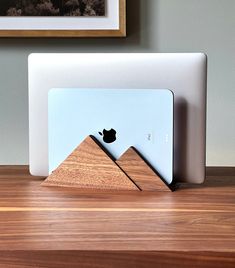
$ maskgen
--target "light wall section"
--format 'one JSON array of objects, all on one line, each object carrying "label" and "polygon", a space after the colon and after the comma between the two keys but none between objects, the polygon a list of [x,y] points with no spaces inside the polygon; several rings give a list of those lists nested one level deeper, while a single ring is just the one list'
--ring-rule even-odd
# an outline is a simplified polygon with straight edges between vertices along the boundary
[{"label": "light wall section", "polygon": [[205,52],[208,56],[208,84],[207,107],[207,166],[235,166],[235,18],[234,14],[235,6],[235,0],[127,0],[127,24],[128,38],[82,39],[0,39],[0,165],[13,164],[28,164],[28,111],[27,72],[27,55],[33,52],[145,52]]}]

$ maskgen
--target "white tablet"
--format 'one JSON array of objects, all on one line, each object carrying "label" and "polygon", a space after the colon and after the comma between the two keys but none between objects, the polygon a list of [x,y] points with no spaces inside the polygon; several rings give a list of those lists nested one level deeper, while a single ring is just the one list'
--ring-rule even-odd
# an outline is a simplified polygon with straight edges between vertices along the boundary
[{"label": "white tablet", "polygon": [[113,156],[116,161],[130,146],[134,146],[147,161],[167,183],[171,183],[173,176],[173,94],[170,90],[140,89],[76,89],[62,88],[49,90],[48,103],[49,171],[51,172],[89,135],[93,135],[108,151]]}]

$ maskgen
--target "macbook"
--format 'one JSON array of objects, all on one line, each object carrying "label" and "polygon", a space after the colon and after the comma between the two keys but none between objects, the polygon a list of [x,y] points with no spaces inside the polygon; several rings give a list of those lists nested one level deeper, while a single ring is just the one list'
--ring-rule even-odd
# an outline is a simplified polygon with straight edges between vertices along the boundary
[{"label": "macbook", "polygon": [[28,59],[29,83],[29,154],[30,172],[34,175],[46,176],[49,174],[48,157],[48,93],[51,88],[61,87],[68,88],[94,88],[113,89],[117,88],[124,89],[145,89],[168,88],[172,90],[174,94],[174,180],[184,182],[200,183],[204,181],[205,173],[206,109],[206,92],[207,60],[205,55],[201,53],[70,53],[48,53],[42,53],[40,54],[31,54]]}]

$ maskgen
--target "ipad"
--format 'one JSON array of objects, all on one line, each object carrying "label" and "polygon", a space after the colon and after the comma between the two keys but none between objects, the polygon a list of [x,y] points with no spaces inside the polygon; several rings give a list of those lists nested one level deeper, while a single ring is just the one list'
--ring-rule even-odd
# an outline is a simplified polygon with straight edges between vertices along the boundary
[{"label": "ipad", "polygon": [[47,176],[49,171],[48,166],[48,91],[52,88],[102,88],[113,89],[117,88],[124,89],[141,89],[168,88],[172,90],[174,94],[174,179],[178,182],[183,182],[200,183],[204,181],[205,175],[206,110],[206,92],[207,60],[205,55],[201,53],[41,53],[30,55],[28,60],[29,76],[29,159],[30,171],[31,175]]},{"label": "ipad", "polygon": [[147,161],[159,174],[167,183],[171,183],[173,176],[173,95],[170,90],[142,89],[78,89],[63,88],[59,89],[50,89],[48,99],[48,110],[49,172],[51,172],[57,168],[60,163],[89,135],[93,135],[116,160],[131,146],[134,146]]}]

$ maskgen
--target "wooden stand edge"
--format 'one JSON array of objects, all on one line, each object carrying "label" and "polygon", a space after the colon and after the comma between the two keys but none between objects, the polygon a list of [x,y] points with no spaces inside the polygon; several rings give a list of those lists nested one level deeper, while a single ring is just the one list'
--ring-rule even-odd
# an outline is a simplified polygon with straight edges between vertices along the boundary
[{"label": "wooden stand edge", "polygon": [[146,191],[172,191],[172,190],[168,184],[159,176],[134,147],[130,147],[116,162],[135,183],[139,186],[141,190]]},{"label": "wooden stand edge", "polygon": [[171,189],[147,163],[134,147],[130,147],[116,162],[112,157],[96,139],[92,136],[88,136],[58,167],[58,168],[51,173],[42,184],[44,186],[52,186],[73,187],[82,188],[99,189],[143,191],[171,191]]}]

